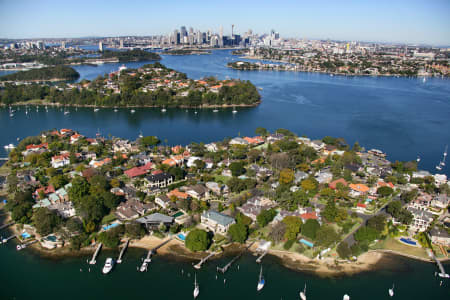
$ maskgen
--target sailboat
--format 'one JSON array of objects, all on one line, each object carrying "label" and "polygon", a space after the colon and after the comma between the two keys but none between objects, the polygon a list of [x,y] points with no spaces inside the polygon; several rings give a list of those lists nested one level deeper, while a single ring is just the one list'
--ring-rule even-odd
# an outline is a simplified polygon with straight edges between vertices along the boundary
[{"label": "sailboat", "polygon": [[301,300],[306,300],[306,282],[305,285],[304,290],[300,292],[300,296]]},{"label": "sailboat", "polygon": [[162,107],[161,112],[166,112],[166,110],[167,109],[163,108]]},{"label": "sailboat", "polygon": [[96,101],[95,103],[94,110],[92,111],[96,112],[100,110],[96,107]]},{"label": "sailboat", "polygon": [[343,296],[343,300],[350,300],[350,296],[346,294]]},{"label": "sailboat", "polygon": [[438,165],[436,167],[437,170],[442,170],[442,167],[446,166],[445,165],[445,161],[448,154],[447,151],[448,153],[448,145],[446,145],[443,155],[442,161],[440,161]]},{"label": "sailboat", "polygon": [[142,130],[141,132],[140,130],[139,138],[143,138]]},{"label": "sailboat", "polygon": [[237,113],[237,111],[233,106],[233,110],[232,113],[235,114]]},{"label": "sailboat", "polygon": [[199,295],[199,285],[197,284],[196,277],[196,273],[195,276],[194,289],[193,293],[194,299],[198,297],[197,296]]},{"label": "sailboat", "polygon": [[392,287],[392,288],[388,290],[389,296],[392,297],[394,296],[394,283]]},{"label": "sailboat", "polygon": [[214,113],[218,112],[218,109],[214,109],[213,111]]},{"label": "sailboat", "polygon": [[262,275],[262,265],[260,269],[259,280],[257,286],[257,291],[259,291],[264,287],[265,283],[264,277]]},{"label": "sailboat", "polygon": [[420,156],[417,156],[416,162],[417,160],[418,164],[421,160]]}]

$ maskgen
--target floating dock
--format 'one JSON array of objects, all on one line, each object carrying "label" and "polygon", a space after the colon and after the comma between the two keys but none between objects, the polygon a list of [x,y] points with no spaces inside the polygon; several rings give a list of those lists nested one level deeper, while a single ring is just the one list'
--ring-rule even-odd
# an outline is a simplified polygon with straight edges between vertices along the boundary
[{"label": "floating dock", "polygon": [[96,264],[96,259],[101,249],[102,245],[102,243],[100,243],[97,248],[94,254],[93,254],[92,258],[89,262],[89,264],[94,265]]},{"label": "floating dock", "polygon": [[200,262],[193,266],[195,267],[193,268],[200,269],[203,263],[204,263],[210,258],[216,254],[216,252],[213,252],[211,253],[204,258],[200,260]]},{"label": "floating dock", "polygon": [[232,264],[240,258],[243,254],[246,251],[255,243],[253,242],[248,246],[240,253],[236,256],[227,264],[223,267],[222,268],[218,267],[217,268],[218,273],[219,271],[223,273],[224,274]]},{"label": "floating dock", "polygon": [[122,261],[123,256],[129,244],[129,239],[127,239],[125,244],[123,248],[121,249],[117,262],[118,263],[120,264]]},{"label": "floating dock", "polygon": [[257,263],[261,263],[261,262],[263,258],[268,252],[269,251],[264,251],[256,260]]}]

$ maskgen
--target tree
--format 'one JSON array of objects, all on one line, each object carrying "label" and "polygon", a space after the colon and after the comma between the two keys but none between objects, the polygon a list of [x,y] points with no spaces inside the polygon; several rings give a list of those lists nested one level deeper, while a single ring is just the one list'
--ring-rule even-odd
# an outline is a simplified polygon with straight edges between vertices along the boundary
[{"label": "tree", "polygon": [[315,240],[317,231],[319,230],[320,226],[319,222],[317,220],[313,219],[308,219],[302,226],[301,230],[301,234],[311,239]]},{"label": "tree", "polygon": [[60,188],[64,186],[64,185],[68,183],[67,177],[66,179],[65,176],[61,174],[59,174],[52,177],[51,177],[49,182],[55,189],[55,190]]},{"label": "tree", "polygon": [[338,240],[339,236],[332,226],[326,225],[320,227],[317,231],[316,236],[316,240],[319,245],[326,247],[330,246],[332,244]]},{"label": "tree", "polygon": [[340,243],[337,248],[337,251],[340,257],[346,259],[344,258],[348,258],[352,253],[351,249],[349,247],[347,242],[344,241]]},{"label": "tree", "polygon": [[286,240],[296,239],[297,235],[300,231],[301,225],[302,225],[302,221],[299,217],[291,216],[286,216],[282,221],[286,226],[286,231],[284,236]]},{"label": "tree", "polygon": [[366,226],[362,226],[362,227],[358,229],[354,235],[355,240],[362,242],[367,241],[365,242],[370,242],[378,238],[379,234],[374,228]]},{"label": "tree", "polygon": [[69,197],[72,202],[77,203],[81,201],[81,199],[89,193],[90,184],[86,181],[84,177],[78,176],[76,176],[72,181],[72,187],[70,187],[68,191]]},{"label": "tree", "polygon": [[267,136],[269,133],[267,129],[262,127],[257,127],[255,130],[255,134],[261,136]]},{"label": "tree", "polygon": [[387,186],[382,186],[377,189],[377,194],[382,195],[380,196],[386,197],[392,194],[393,193],[393,189],[391,187]]},{"label": "tree", "polygon": [[34,224],[38,233],[42,235],[47,235],[53,232],[56,227],[57,226],[61,223],[61,219],[60,218],[55,212],[50,210],[46,208],[38,208],[34,214],[33,218]]},{"label": "tree", "polygon": [[337,208],[334,200],[328,200],[327,204],[324,209],[322,213],[322,216],[326,218],[326,220],[330,221],[331,222],[335,222],[336,218],[338,214],[338,208]]},{"label": "tree", "polygon": [[304,179],[301,183],[302,190],[303,189],[307,191],[316,191],[318,186],[318,184],[316,180],[312,179]]},{"label": "tree", "polygon": [[264,227],[273,220],[277,213],[274,209],[270,209],[268,210],[263,210],[257,217],[257,222],[260,227]]},{"label": "tree", "polygon": [[373,228],[379,233],[381,233],[384,229],[386,224],[385,220],[386,220],[384,215],[376,215],[368,220],[367,222],[367,226],[371,228]]},{"label": "tree", "polygon": [[280,184],[286,184],[286,185],[291,183],[295,179],[293,170],[285,168],[286,169],[281,170],[279,180]]},{"label": "tree", "polygon": [[387,207],[387,212],[393,216],[395,218],[397,218],[400,213],[401,209],[402,209],[402,205],[401,201],[397,200],[389,203]]},{"label": "tree", "polygon": [[155,136],[147,136],[140,139],[141,146],[142,145],[146,147],[159,145],[158,144],[160,143],[160,140]]},{"label": "tree", "polygon": [[210,244],[211,240],[206,231],[199,229],[194,229],[190,231],[186,237],[185,244],[188,249],[195,252],[198,251],[203,251],[207,250]]},{"label": "tree", "polygon": [[286,230],[286,224],[282,222],[278,222],[273,226],[271,231],[269,234],[269,236],[275,244],[276,244],[282,241],[284,237]]},{"label": "tree", "polygon": [[236,177],[241,175],[245,173],[244,163],[242,162],[234,162],[230,164],[229,169],[231,170],[232,174],[232,176]]},{"label": "tree", "polygon": [[229,228],[228,233],[230,237],[233,242],[243,243],[246,241],[248,234],[248,227],[243,224],[239,223],[238,223],[231,225]]},{"label": "tree", "polygon": [[83,229],[82,224],[80,220],[74,217],[72,218],[71,218],[66,222],[66,226],[68,230],[72,233],[76,233],[81,231]]}]

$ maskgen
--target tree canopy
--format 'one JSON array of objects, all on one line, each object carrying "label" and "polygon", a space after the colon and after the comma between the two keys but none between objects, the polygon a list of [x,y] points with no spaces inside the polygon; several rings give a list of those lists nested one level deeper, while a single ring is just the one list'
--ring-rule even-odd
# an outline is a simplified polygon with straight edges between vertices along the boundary
[{"label": "tree canopy", "polygon": [[185,244],[188,249],[195,252],[198,251],[203,251],[207,250],[209,246],[211,241],[209,236],[207,232],[203,230],[199,229],[194,229],[190,231],[186,237]]}]

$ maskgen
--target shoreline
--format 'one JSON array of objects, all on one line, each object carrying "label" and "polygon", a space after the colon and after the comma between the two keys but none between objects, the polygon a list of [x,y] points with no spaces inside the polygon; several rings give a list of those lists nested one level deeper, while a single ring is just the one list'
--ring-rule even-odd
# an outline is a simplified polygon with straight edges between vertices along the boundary
[{"label": "shoreline", "polygon": [[[44,106],[67,107],[77,107],[84,108],[82,107],[101,108],[164,108],[195,109],[221,108],[245,107],[256,107],[262,103],[261,100],[252,104],[233,104],[211,105],[203,105],[196,107],[186,106],[184,105],[172,107],[168,106],[148,105],[138,105],[116,106],[104,106],[92,104],[86,104],[82,105],[78,104],[64,104],[58,103],[48,102],[42,99],[34,99],[36,100],[31,100],[24,102],[18,102],[10,104],[12,106]],[[0,106],[5,107],[10,106],[0,102]]]}]

